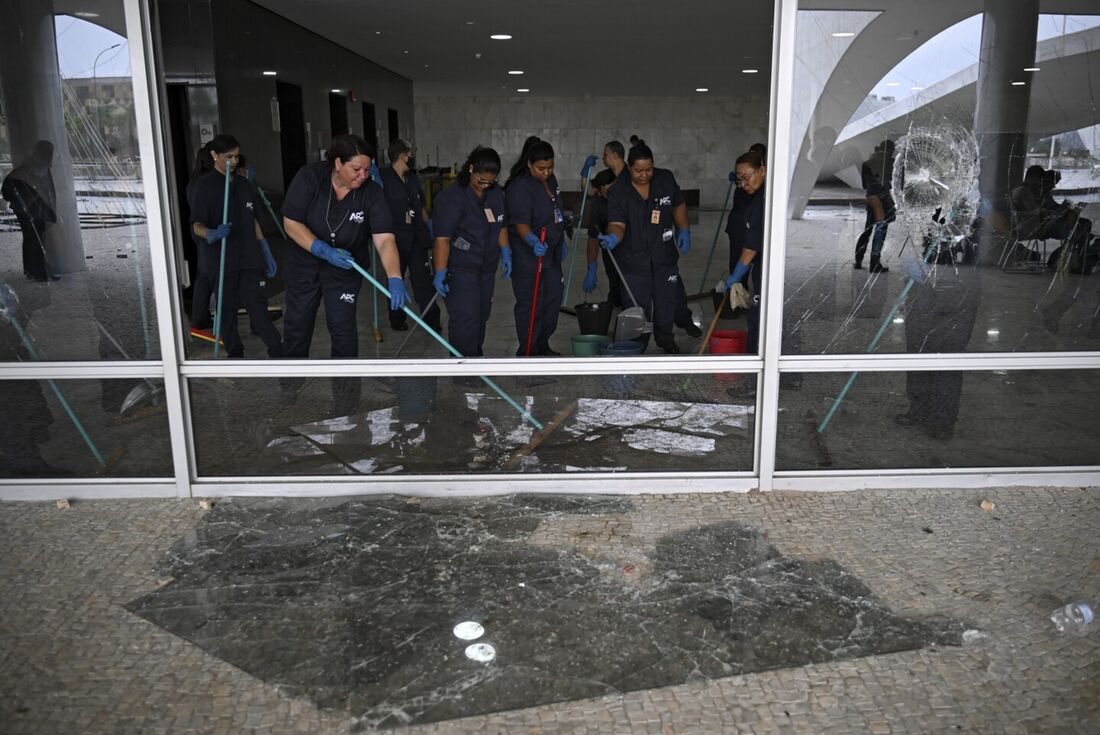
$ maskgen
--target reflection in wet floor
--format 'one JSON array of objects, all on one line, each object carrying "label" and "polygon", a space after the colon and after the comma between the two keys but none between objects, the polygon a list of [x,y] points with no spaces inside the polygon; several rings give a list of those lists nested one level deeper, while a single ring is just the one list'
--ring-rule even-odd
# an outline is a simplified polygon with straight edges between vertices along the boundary
[{"label": "reflection in wet floor", "polygon": [[244,500],[223,501],[170,550],[159,571],[174,581],[128,605],[128,609],[294,696],[308,696],[322,707],[349,711],[362,727],[428,722],[746,673],[942,645],[960,645],[964,626],[955,621],[910,619],[889,611],[864,584],[833,561],[786,558],[759,530],[731,522],[691,527],[623,546],[611,540],[577,545],[570,530],[601,521],[629,528],[632,505],[623,498],[538,495],[471,500],[385,498]]}]

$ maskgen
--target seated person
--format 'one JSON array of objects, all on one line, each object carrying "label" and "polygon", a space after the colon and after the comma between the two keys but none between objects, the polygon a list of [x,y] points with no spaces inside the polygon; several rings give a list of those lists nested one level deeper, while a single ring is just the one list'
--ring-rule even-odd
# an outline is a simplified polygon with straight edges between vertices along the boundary
[{"label": "seated person", "polygon": [[1011,192],[1011,205],[1017,219],[1018,239],[1056,239],[1065,241],[1072,247],[1087,240],[1091,229],[1092,221],[1079,217],[1080,209],[1068,200],[1058,203],[1051,194],[1061,175],[1056,171],[1045,171],[1041,166],[1035,165],[1027,169],[1023,182]]}]

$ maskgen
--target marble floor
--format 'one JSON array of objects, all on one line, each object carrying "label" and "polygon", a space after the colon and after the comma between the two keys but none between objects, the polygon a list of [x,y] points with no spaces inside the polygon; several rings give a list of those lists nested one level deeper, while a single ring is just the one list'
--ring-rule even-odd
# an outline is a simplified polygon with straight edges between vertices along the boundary
[{"label": "marble floor", "polygon": [[621,524],[613,520],[635,509],[628,499],[537,495],[470,501],[395,498],[311,499],[241,499],[222,502],[167,554],[157,571],[170,582],[126,606],[129,610],[292,695],[304,695],[323,708],[345,708],[362,727],[384,727],[441,720],[731,676],[926,647],[961,645],[964,636],[985,635],[954,620],[899,615],[886,607],[857,577],[831,559],[805,560],[782,556],[764,532],[734,521],[706,524],[670,533],[625,566],[602,553],[587,554],[538,542],[542,526],[583,520],[596,533],[614,534]]},{"label": "marble floor", "polygon": [[1100,600],[1096,535],[1100,528],[1100,495],[1095,488],[652,495],[623,497],[373,498],[220,501],[209,511],[193,500],[78,501],[65,511],[47,503],[8,503],[0,509],[0,727],[4,733],[350,733],[378,729],[414,733],[758,733],[1095,732],[1100,718],[1100,637],[1059,634],[1048,621],[1051,610],[1072,600]]}]

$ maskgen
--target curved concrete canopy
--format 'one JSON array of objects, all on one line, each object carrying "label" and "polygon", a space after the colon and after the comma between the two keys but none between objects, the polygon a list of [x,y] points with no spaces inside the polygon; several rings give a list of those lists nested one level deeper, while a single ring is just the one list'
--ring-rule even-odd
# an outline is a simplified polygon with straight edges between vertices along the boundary
[{"label": "curved concrete canopy", "polygon": [[[1100,97],[1100,26],[1040,42],[1036,50],[1036,59],[1042,70],[1033,76],[1028,129],[1033,136],[1054,135],[1100,123],[1100,111],[1095,103]],[[896,138],[904,133],[911,122],[947,117],[971,121],[975,109],[978,64],[973,65],[916,94],[884,107],[851,123],[844,128],[819,173],[819,180],[835,175],[864,160],[877,143],[887,137]]]},{"label": "curved concrete canopy", "polygon": [[[980,0],[955,0],[951,2],[914,2],[910,0],[847,0],[843,5],[843,11],[864,10],[881,11],[851,42],[834,66],[823,89],[814,104],[814,112],[806,129],[791,131],[799,151],[793,167],[788,213],[793,218],[800,218],[828,157],[819,152],[832,150],[839,135],[863,100],[885,75],[917,48],[950,26],[982,11],[984,3]],[[1090,14],[1096,12],[1095,0],[1048,0],[1040,5],[1043,14]],[[830,0],[802,0],[799,10],[838,10],[838,4]],[[799,49],[805,47],[806,43],[801,37],[798,42]],[[800,23],[798,31],[801,35],[807,29]]]}]

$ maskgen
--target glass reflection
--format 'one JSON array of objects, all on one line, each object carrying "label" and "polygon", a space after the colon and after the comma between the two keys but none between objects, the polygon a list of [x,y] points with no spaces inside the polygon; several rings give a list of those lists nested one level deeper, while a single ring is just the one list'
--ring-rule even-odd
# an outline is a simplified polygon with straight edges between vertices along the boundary
[{"label": "glass reflection", "polygon": [[937,467],[1011,467],[1100,465],[1100,425],[1095,420],[1093,407],[1100,398],[1100,376],[1093,370],[968,372],[931,370],[902,373],[814,374],[799,375],[799,390],[791,390],[781,380],[777,468],[783,470],[830,469],[879,469]]},{"label": "glass reflection", "polygon": [[[846,10],[799,10],[795,98],[809,101],[797,107],[792,129],[797,154],[791,188],[786,285],[785,353],[815,353],[1080,350],[1100,348],[1100,285],[1091,274],[1100,258],[1100,243],[1092,229],[1100,210],[1094,168],[1100,164],[1100,119],[1092,102],[1100,92],[1087,72],[1100,38],[1100,16],[1049,16],[1021,6],[1010,13],[989,7],[979,16],[943,3],[889,3],[877,14]],[[945,183],[968,202],[968,210],[957,210],[946,200],[939,216],[955,220],[950,258],[938,245],[933,261],[925,261],[928,211],[919,196],[944,199]],[[969,167],[968,153],[952,145],[906,160],[903,142],[917,131],[953,133],[964,129],[977,147],[978,165],[970,182],[956,176]],[[945,276],[928,285],[913,263],[933,266]],[[923,177],[924,191],[914,200],[912,186],[898,190],[899,177],[911,183]],[[901,33],[896,30],[919,17],[922,33]]]},{"label": "glass reflection", "polygon": [[[23,306],[26,328],[41,360],[152,359],[159,357],[145,215],[127,44],[120,2],[99,3],[90,19],[53,14],[52,5],[20,0],[5,5],[5,24],[0,40],[0,89],[4,111],[0,118],[0,280],[11,288]],[[13,359],[10,349],[1,359]]]},{"label": "glass reflection", "polygon": [[[366,379],[354,378],[284,380],[278,384],[262,379],[198,379],[189,381],[199,473],[204,476],[281,475],[379,475],[401,473],[597,472],[752,469],[755,376],[749,375],[690,376],[603,376],[493,377],[493,381],[516,405],[493,391],[479,377]],[[540,431],[523,414],[528,413],[543,427]]]}]

